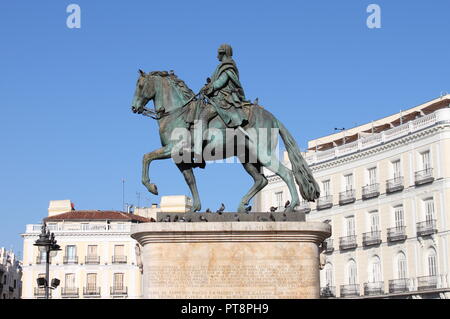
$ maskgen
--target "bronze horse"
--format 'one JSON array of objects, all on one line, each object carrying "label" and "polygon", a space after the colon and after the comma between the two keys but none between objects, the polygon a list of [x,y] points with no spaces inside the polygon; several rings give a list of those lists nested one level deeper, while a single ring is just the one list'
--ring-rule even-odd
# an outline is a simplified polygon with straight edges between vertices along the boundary
[{"label": "bronze horse", "polygon": [[[244,168],[254,178],[254,184],[242,199],[238,207],[237,212],[243,212],[251,199],[269,183],[260,168],[265,167],[280,177],[288,186],[291,196],[290,204],[286,207],[285,212],[293,212],[300,203],[294,179],[298,185],[302,196],[305,200],[313,201],[320,196],[320,190],[294,139],[282,123],[269,112],[256,104],[246,107],[251,114],[249,121],[244,127],[247,137],[243,133],[244,138],[237,138],[237,143],[234,135],[226,134],[228,129],[223,121],[218,116],[211,120],[208,126],[208,133],[203,144],[204,151],[208,150],[204,156],[206,161],[223,159],[234,156],[238,157]],[[182,173],[189,187],[193,197],[192,212],[200,211],[201,205],[193,169],[199,165],[191,161],[191,157],[187,160],[179,161],[178,141],[174,138],[176,130],[186,130],[190,127],[186,120],[186,112],[193,103],[198,103],[192,90],[174,74],[163,71],[155,71],[147,74],[139,69],[140,74],[137,83],[132,105],[132,112],[141,114],[147,111],[145,107],[149,101],[153,100],[156,113],[160,115],[157,119],[162,147],[144,155],[142,166],[142,182],[151,194],[158,194],[157,186],[149,180],[149,166],[152,161],[177,157],[176,164]],[[285,145],[292,167],[292,171],[284,166],[276,156],[275,151],[278,139],[278,134],[274,137],[269,136],[268,131],[279,133]]]}]

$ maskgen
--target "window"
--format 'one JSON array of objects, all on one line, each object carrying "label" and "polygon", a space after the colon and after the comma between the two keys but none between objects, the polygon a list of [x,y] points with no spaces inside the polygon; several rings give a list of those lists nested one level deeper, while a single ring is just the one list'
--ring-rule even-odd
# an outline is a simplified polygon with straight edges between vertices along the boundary
[{"label": "window", "polygon": [[283,199],[283,192],[277,192],[275,193],[276,207],[280,210],[284,208]]},{"label": "window", "polygon": [[87,290],[90,291],[96,290],[97,285],[97,274],[95,273],[88,273],[87,276]]},{"label": "window", "polygon": [[347,265],[347,276],[348,284],[353,285],[357,284],[357,270],[355,261],[353,259],[349,261]]},{"label": "window", "polygon": [[369,185],[372,185],[377,183],[377,171],[376,167],[375,167],[368,169],[369,183]]},{"label": "window", "polygon": [[351,236],[355,235],[355,223],[354,216],[350,216],[346,218],[346,228],[347,236]]},{"label": "window", "polygon": [[375,257],[372,257],[369,268],[369,282],[381,282],[382,280],[381,269],[381,265],[380,258],[377,256],[373,256]]},{"label": "window", "polygon": [[116,273],[114,274],[113,285],[115,290],[122,290],[124,285],[123,278],[124,280],[124,274],[122,273]]},{"label": "window", "polygon": [[71,289],[75,287],[75,275],[74,273],[70,273],[65,275],[65,288],[67,289]]},{"label": "window", "polygon": [[330,180],[325,180],[327,181],[323,181],[322,183],[324,196],[329,196],[330,194]]},{"label": "window", "polygon": [[97,247],[99,246],[95,245],[88,245],[87,256],[90,257],[97,257]]},{"label": "window", "polygon": [[404,219],[403,206],[401,205],[394,208],[395,227],[399,228],[404,226]]},{"label": "window", "polygon": [[425,220],[428,222],[432,222],[430,221],[434,220],[434,203],[432,198],[424,201],[425,209]]},{"label": "window", "polygon": [[407,270],[406,257],[404,253],[403,252],[399,252],[397,256],[397,278],[399,279],[403,279],[407,278]]},{"label": "window", "polygon": [[114,248],[114,255],[117,256],[123,256],[125,255],[124,250],[124,245],[115,245]]},{"label": "window", "polygon": [[345,191],[349,191],[353,190],[353,174],[348,174],[344,176],[345,186]]},{"label": "window", "polygon": [[436,257],[436,253],[434,249],[432,248],[429,249],[427,260],[428,262],[428,275],[431,276],[436,276],[437,274],[437,268]]},{"label": "window", "polygon": [[379,216],[378,211],[374,211],[369,213],[370,219],[370,230],[371,232],[375,232],[379,230]]},{"label": "window", "polygon": [[425,170],[427,170],[431,168],[430,152],[428,151],[426,151],[421,153],[422,169]]},{"label": "window", "polygon": [[394,179],[397,179],[401,177],[401,173],[400,160],[397,160],[392,162],[393,171],[393,175]]},{"label": "window", "polygon": [[82,231],[86,231],[89,230],[89,223],[82,223],[81,225],[81,229]]},{"label": "window", "polygon": [[76,246],[74,245],[69,245],[67,246],[66,247],[66,252],[67,260],[70,261],[75,261],[76,257]]}]

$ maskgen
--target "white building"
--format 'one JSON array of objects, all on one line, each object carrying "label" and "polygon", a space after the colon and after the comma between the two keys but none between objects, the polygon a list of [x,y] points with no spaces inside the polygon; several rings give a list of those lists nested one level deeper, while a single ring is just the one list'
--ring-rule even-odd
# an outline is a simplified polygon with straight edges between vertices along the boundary
[{"label": "white building", "polygon": [[[450,95],[446,95],[397,114],[341,132],[309,141],[308,150],[304,155],[321,189],[321,198],[315,203],[302,203],[300,209],[307,213],[306,220],[325,221],[332,225],[332,236],[328,241],[325,266],[321,273],[322,295],[332,297],[375,298],[448,298],[450,294],[449,282],[450,206]],[[271,206],[282,208],[285,201],[290,200],[286,185],[277,177],[266,173],[270,184],[256,197],[256,211],[269,211]]]},{"label": "white building", "polygon": [[20,299],[21,295],[22,283],[21,279],[22,277],[22,267],[20,262],[17,257],[12,250],[7,250],[4,248],[0,248],[0,299]]}]

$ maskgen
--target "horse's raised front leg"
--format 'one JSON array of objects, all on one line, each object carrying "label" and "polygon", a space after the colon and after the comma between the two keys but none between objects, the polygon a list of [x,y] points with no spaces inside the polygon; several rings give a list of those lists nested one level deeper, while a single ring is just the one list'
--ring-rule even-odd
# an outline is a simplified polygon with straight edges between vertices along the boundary
[{"label": "horse's raised front leg", "polygon": [[156,185],[150,182],[149,173],[149,169],[150,163],[154,160],[167,159],[171,157],[171,152],[172,146],[166,146],[151,152],[147,153],[143,156],[142,177],[142,182],[144,186],[148,189],[148,191],[155,195],[158,195],[158,190]]},{"label": "horse's raised front leg", "polygon": [[254,184],[244,197],[242,199],[238,208],[238,212],[245,212],[245,206],[248,205],[250,200],[261,190],[269,183],[266,178],[260,171],[260,164],[242,163],[243,166],[248,173],[252,176],[254,180]]},{"label": "horse's raised front leg", "polygon": [[191,209],[191,213],[192,212],[200,211],[201,207],[201,204],[199,196],[195,178],[192,167],[190,165],[186,164],[177,164],[177,166],[180,170],[184,176],[185,180],[189,187],[192,195],[193,197],[193,205]]}]

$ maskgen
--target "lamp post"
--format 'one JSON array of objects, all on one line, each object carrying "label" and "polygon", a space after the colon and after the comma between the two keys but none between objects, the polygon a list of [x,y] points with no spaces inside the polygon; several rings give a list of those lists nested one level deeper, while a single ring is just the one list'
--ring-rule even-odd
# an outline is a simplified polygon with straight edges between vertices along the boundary
[{"label": "lamp post", "polygon": [[[44,222],[41,229],[41,234],[39,235],[39,239],[35,242],[34,246],[38,246],[40,254],[45,253],[46,255],[46,276],[44,284],[45,290],[45,299],[49,299],[49,275],[50,255],[52,252],[52,257],[57,255],[57,251],[61,250],[59,245],[56,244],[54,233],[50,233],[50,232],[47,228],[46,223]],[[51,282],[54,289],[59,285],[59,280],[55,279]],[[43,283],[38,281],[38,284],[41,285]],[[56,286],[53,286],[53,282],[55,282]]]}]

